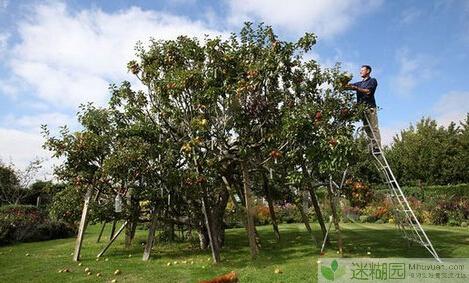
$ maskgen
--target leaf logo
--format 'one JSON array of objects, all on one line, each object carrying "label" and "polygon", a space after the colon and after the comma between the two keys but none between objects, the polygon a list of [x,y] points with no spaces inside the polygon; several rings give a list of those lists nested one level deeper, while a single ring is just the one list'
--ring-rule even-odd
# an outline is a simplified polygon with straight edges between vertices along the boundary
[{"label": "leaf logo", "polygon": [[334,259],[332,262],[330,267],[328,266],[321,266],[321,273],[327,280],[334,281],[334,280],[339,278],[345,274],[345,268],[343,267],[339,267],[337,260]]}]

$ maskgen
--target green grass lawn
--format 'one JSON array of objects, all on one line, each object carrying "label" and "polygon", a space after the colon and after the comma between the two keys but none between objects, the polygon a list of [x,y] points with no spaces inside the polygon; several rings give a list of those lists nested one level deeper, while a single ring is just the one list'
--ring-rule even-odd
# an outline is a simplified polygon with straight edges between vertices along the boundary
[{"label": "green grass lawn", "polygon": [[[124,250],[122,236],[99,261],[95,260],[96,255],[104,245],[104,241],[96,243],[99,226],[90,226],[85,237],[82,253],[82,267],[72,260],[71,252],[74,246],[73,238],[0,247],[0,282],[110,282],[113,278],[120,282],[195,282],[235,270],[239,274],[240,282],[315,282],[319,249],[314,245],[301,224],[285,224],[280,226],[282,240],[277,244],[270,226],[258,226],[262,245],[260,256],[254,262],[250,258],[245,229],[227,229],[226,244],[222,251],[222,264],[212,265],[209,251],[199,251],[193,243],[158,244],[150,261],[144,263],[141,259],[143,248],[139,243],[146,238],[146,231],[138,231],[132,250]],[[364,224],[350,223],[342,224],[346,257],[429,257],[429,253],[421,246],[408,247],[393,224]],[[438,226],[424,226],[440,257],[469,257],[469,228]],[[326,251],[326,257],[336,257],[335,233],[332,233],[331,244]],[[316,232],[315,237],[320,238],[319,227],[314,223],[313,228]],[[84,271],[85,267],[89,267],[94,275],[87,276]],[[118,268],[123,272],[115,277],[112,273]],[[63,268],[71,269],[69,273],[58,273]],[[283,270],[281,274],[273,273],[276,268]],[[110,228],[106,227],[105,234],[107,240]],[[101,273],[102,277],[96,277],[97,272]],[[371,250],[371,255],[366,254]]]}]

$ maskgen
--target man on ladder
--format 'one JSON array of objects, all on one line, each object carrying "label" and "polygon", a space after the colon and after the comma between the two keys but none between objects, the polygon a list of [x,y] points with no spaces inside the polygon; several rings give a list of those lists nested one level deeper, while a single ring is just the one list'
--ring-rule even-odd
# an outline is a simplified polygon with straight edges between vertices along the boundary
[{"label": "man on ladder", "polygon": [[364,103],[367,107],[363,121],[366,133],[371,142],[371,148],[372,154],[376,162],[378,168],[384,176],[384,181],[388,186],[390,190],[390,196],[394,206],[394,216],[398,227],[406,239],[418,243],[427,249],[430,253],[437,261],[441,261],[429,238],[423,229],[420,223],[395,177],[384,154],[381,149],[381,140],[378,126],[378,122],[376,104],[374,95],[377,87],[377,83],[376,79],[370,77],[371,67],[367,65],[363,65],[360,70],[362,81],[346,85],[345,89],[355,90],[357,94],[357,104]]},{"label": "man on ladder", "polygon": [[354,83],[346,85],[346,89],[355,90],[357,95],[357,103],[359,104],[363,103],[368,107],[365,113],[366,117],[363,118],[363,122],[365,127],[365,130],[369,138],[374,142],[372,151],[376,152],[380,151],[381,147],[381,139],[378,124],[377,108],[375,98],[375,92],[378,84],[376,79],[370,77],[372,69],[369,65],[362,65],[360,69],[360,75],[362,80]]}]

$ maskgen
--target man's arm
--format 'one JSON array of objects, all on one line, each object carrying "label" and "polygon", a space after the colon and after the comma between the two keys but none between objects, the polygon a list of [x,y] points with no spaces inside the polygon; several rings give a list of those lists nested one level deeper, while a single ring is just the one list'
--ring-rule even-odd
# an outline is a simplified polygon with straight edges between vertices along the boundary
[{"label": "man's arm", "polygon": [[355,90],[362,93],[366,94],[370,94],[371,92],[371,90],[366,88],[361,88],[355,85],[348,85],[347,84],[346,89],[353,90]]},{"label": "man's arm", "polygon": [[372,80],[368,86],[366,87],[368,88],[361,88],[359,87],[355,84],[350,84],[346,86],[346,89],[355,90],[362,93],[369,95],[373,89],[376,89],[377,85],[377,83],[375,79],[372,79]]}]

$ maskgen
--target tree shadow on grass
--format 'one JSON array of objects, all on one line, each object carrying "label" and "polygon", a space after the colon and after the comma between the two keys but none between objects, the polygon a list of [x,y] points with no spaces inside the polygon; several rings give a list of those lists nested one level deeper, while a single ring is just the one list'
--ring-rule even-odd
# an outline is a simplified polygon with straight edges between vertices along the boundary
[{"label": "tree shadow on grass", "polygon": [[[227,230],[225,244],[221,251],[222,259],[222,266],[227,266],[238,269],[248,267],[264,268],[283,264],[288,261],[292,261],[300,259],[309,259],[313,262],[319,257],[320,247],[322,243],[322,235],[318,227],[314,225],[314,235],[319,243],[314,243],[309,235],[301,224],[280,225],[281,239],[278,243],[270,226],[257,226],[261,239],[261,246],[260,253],[255,260],[251,260],[246,232],[244,228]],[[341,225],[344,247],[344,257],[365,257],[382,258],[393,257],[416,258],[432,258],[431,254],[422,246],[414,243],[409,246],[407,241],[401,237],[400,231],[393,225],[383,224],[370,224],[349,223]],[[438,254],[441,258],[448,257],[469,257],[469,248],[460,248],[469,242],[469,232],[451,230],[447,231],[442,227],[433,227],[424,227]],[[210,250],[201,250],[193,244],[187,243],[157,244],[152,254],[154,259],[164,258],[174,260],[181,260],[193,257],[205,256],[210,257]],[[126,257],[129,253],[139,257],[143,252],[143,247],[135,244],[131,249],[127,250],[120,248],[107,251],[109,256]],[[330,233],[330,244],[326,245],[325,257],[337,257],[337,233],[332,229]],[[135,239],[135,243],[145,240],[144,235],[140,235]]]}]

